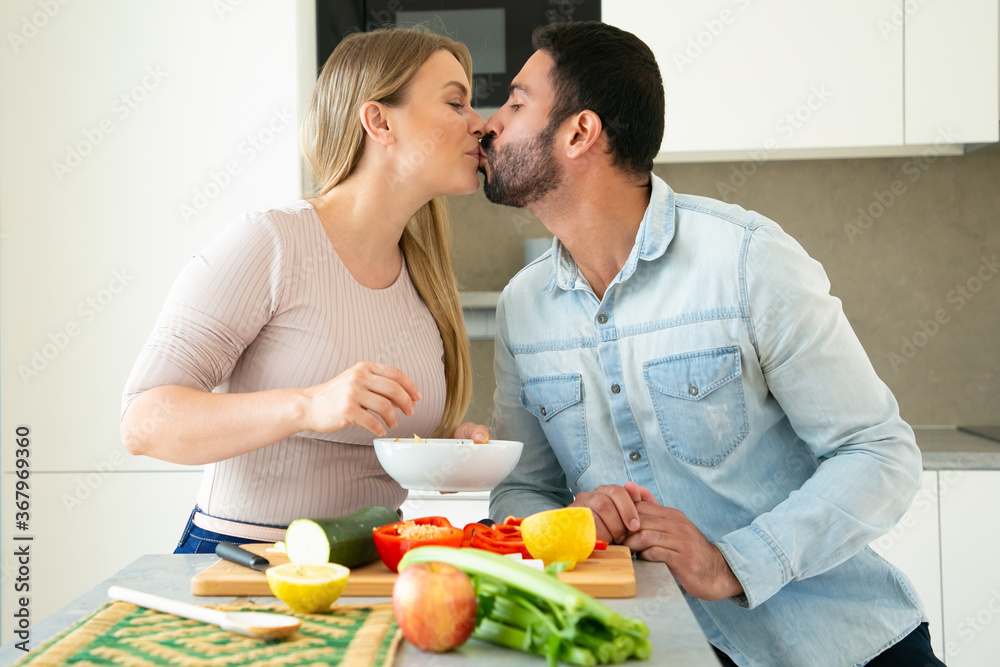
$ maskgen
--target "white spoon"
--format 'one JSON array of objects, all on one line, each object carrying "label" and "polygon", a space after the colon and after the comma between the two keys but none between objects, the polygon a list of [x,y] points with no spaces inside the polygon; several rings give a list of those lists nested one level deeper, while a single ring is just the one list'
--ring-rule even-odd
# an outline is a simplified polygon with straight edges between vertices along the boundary
[{"label": "white spoon", "polygon": [[258,612],[225,612],[182,602],[118,586],[111,586],[107,592],[111,599],[127,602],[158,611],[164,612],[218,626],[226,630],[247,636],[265,639],[283,639],[295,633],[301,625],[300,620],[291,616]]}]

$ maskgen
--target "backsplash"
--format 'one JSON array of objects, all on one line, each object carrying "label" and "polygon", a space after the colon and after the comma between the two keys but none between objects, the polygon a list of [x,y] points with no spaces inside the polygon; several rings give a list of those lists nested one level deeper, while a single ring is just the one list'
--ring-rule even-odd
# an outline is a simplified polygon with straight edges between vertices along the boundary
[{"label": "backsplash", "polygon": [[[897,397],[903,417],[912,424],[1000,424],[1000,200],[1000,149],[992,146],[962,157],[917,156],[906,158],[679,164],[656,165],[655,172],[677,192],[708,196],[741,205],[775,220],[824,266],[849,319],[877,371]],[[450,199],[455,240],[453,259],[461,290],[499,291],[524,263],[524,240],[549,235],[539,221],[524,211],[490,204],[481,192]],[[472,342],[474,397],[468,418],[489,423],[494,385],[491,341]]]}]

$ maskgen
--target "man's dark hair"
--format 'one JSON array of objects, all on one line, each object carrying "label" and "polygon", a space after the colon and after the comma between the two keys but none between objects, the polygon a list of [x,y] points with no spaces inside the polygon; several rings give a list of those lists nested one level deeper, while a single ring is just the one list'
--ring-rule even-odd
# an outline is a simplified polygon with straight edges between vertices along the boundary
[{"label": "man's dark hair", "polygon": [[550,126],[560,123],[571,115],[584,110],[591,110],[600,117],[615,165],[630,173],[642,175],[652,170],[653,159],[661,147],[664,127],[664,92],[659,68],[650,47],[632,34],[601,21],[554,23],[537,28],[532,35],[533,48],[547,52],[555,63],[552,74],[555,98],[549,118]]}]

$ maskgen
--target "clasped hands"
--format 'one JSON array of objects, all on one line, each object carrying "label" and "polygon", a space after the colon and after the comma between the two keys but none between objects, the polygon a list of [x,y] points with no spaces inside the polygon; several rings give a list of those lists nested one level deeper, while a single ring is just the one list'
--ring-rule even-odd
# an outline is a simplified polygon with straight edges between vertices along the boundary
[{"label": "clasped hands", "polygon": [[661,506],[649,490],[629,480],[624,486],[603,485],[590,492],[580,492],[570,506],[590,508],[594,514],[598,537],[611,543],[624,545],[644,560],[663,562],[681,586],[694,597],[705,600],[720,600],[742,593],[743,589],[718,547],[708,541],[699,529],[679,510]]}]

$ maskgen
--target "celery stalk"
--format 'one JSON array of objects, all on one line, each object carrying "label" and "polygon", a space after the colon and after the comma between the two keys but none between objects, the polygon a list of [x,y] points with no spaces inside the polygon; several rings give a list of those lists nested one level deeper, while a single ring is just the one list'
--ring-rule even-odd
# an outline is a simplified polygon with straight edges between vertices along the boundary
[{"label": "celery stalk", "polygon": [[530,638],[525,630],[509,626],[489,618],[484,618],[477,625],[475,635],[479,639],[517,650],[528,651],[532,645]]},{"label": "celery stalk", "polygon": [[505,597],[496,597],[490,614],[491,618],[512,626],[524,629],[540,624],[544,626],[554,634],[559,631],[551,619],[547,618],[543,612],[529,602],[519,598],[515,601]]}]

